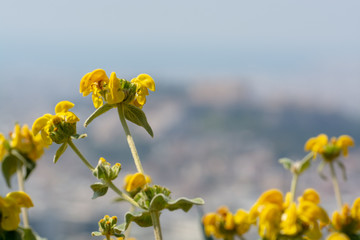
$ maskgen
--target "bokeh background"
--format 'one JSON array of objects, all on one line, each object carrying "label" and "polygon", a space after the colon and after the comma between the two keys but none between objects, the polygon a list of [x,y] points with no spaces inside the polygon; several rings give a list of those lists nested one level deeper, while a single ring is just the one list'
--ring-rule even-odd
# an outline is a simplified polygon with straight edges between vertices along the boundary
[{"label": "bokeh background", "polygon": [[[156,81],[157,92],[151,94],[144,108],[155,135],[152,140],[143,129],[130,125],[146,172],[151,175],[154,183],[165,185],[173,191],[173,196],[203,197],[207,204],[201,208],[193,208],[189,213],[165,211],[161,217],[165,239],[201,239],[200,217],[202,211],[214,211],[221,205],[227,205],[233,211],[239,208],[248,209],[262,192],[270,188],[278,188],[285,192],[289,190],[291,176],[277,162],[282,156],[300,160],[306,154],[302,148],[306,140],[323,132],[331,136],[349,134],[360,143],[360,14],[360,2],[356,0],[340,1],[331,0],[303,1],[274,0],[268,1],[221,1],[217,0],[179,1],[117,1],[71,0],[0,1],[0,132],[7,134],[13,127],[15,122],[32,125],[34,120],[45,113],[53,113],[55,104],[63,99],[76,103],[74,111],[83,122],[94,110],[90,97],[84,98],[79,93],[79,82],[83,75],[97,68],[102,68],[129,80],[140,73],[150,74]],[[115,196],[112,192],[102,198],[91,200],[92,192],[89,186],[96,180],[69,149],[55,166],[51,159],[57,149],[55,145],[50,147],[25,185],[36,206],[30,210],[30,223],[40,235],[49,239],[90,239],[90,233],[97,230],[97,223],[105,214],[123,216],[130,206],[111,202]],[[113,163],[122,162],[122,176],[135,170],[116,112],[112,111],[101,117],[85,129],[79,125],[79,133],[88,133],[88,138],[75,142],[94,165],[101,156]],[[351,203],[359,193],[359,147],[354,147],[345,161],[348,171],[348,182],[340,181],[345,202]],[[307,187],[315,187],[320,193],[325,207],[330,211],[336,207],[330,182],[323,181],[316,174],[317,161],[300,180],[298,195]],[[152,230],[133,226],[133,235],[139,239],[152,239]],[[9,190],[0,177],[0,195],[6,194]],[[116,184],[123,184],[120,178]]]}]

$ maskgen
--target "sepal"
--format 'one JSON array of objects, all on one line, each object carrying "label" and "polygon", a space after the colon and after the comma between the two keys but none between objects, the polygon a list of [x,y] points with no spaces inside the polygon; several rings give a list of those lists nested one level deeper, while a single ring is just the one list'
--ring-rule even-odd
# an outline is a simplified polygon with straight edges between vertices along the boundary
[{"label": "sepal", "polygon": [[56,154],[55,154],[53,159],[53,163],[56,164],[56,163],[62,154],[66,151],[68,144],[68,142],[64,142],[58,149],[56,152]]}]

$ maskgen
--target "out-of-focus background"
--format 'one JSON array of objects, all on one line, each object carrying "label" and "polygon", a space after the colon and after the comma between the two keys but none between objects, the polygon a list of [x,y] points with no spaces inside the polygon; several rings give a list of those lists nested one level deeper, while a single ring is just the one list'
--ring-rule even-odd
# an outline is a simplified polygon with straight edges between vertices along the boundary
[{"label": "out-of-focus background", "polygon": [[[15,122],[32,125],[34,120],[45,113],[53,113],[55,104],[64,99],[75,103],[74,112],[80,117],[79,132],[88,134],[88,138],[75,142],[94,166],[101,156],[113,163],[121,161],[123,168],[120,177],[136,170],[115,110],[101,116],[86,129],[80,126],[94,109],[90,97],[83,98],[79,92],[79,82],[83,75],[97,68],[104,68],[110,74],[113,70],[120,77],[129,80],[140,73],[147,73],[155,79],[157,91],[149,96],[144,108],[155,135],[152,140],[143,129],[130,125],[146,172],[151,175],[154,183],[165,185],[173,191],[173,196],[203,197],[207,204],[201,208],[193,208],[189,213],[164,211],[161,217],[164,239],[201,239],[200,219],[202,211],[214,211],[221,205],[227,205],[233,211],[239,208],[248,209],[262,192],[270,188],[277,188],[285,192],[289,190],[291,175],[276,162],[282,157],[300,159],[305,156],[303,146],[307,139],[322,133],[334,136],[349,134],[360,143],[360,2],[356,0],[342,1],[329,0],[220,1],[216,0],[182,1],[93,1],[53,1],[37,0],[33,1],[0,1],[0,132],[7,134],[13,127]],[[25,186],[35,205],[30,211],[30,223],[41,236],[56,240],[69,239],[90,239],[90,233],[98,229],[97,223],[105,214],[123,216],[129,205],[112,203],[113,194],[91,201],[92,191],[88,186],[97,181],[69,148],[56,165],[51,162],[57,146],[53,145],[46,152]],[[348,171],[348,182],[340,181],[345,202],[351,203],[359,193],[360,150],[355,146],[344,161]],[[323,206],[332,211],[335,205],[331,184],[320,179],[315,172],[319,162],[314,162],[312,168],[300,179],[298,194],[308,187],[317,188],[323,200]],[[152,238],[152,228],[144,229],[133,226],[133,236],[140,240]],[[0,195],[10,191],[0,177]],[[120,178],[116,183],[123,184]]]}]

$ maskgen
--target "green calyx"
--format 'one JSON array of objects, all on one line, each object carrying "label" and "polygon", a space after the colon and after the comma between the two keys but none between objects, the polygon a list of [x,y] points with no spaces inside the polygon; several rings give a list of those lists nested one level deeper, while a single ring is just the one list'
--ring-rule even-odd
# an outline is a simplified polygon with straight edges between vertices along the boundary
[{"label": "green calyx", "polygon": [[49,135],[52,140],[53,141],[58,144],[61,144],[67,142],[70,137],[74,135],[76,135],[76,123],[70,123],[61,121],[61,122],[58,123],[53,125],[49,130]]},{"label": "green calyx", "polygon": [[93,175],[99,179],[99,180],[110,181],[116,179],[120,172],[121,168],[121,164],[119,163],[114,164],[113,166],[104,159],[102,158],[100,158],[100,159],[97,166],[96,167],[93,171]]}]

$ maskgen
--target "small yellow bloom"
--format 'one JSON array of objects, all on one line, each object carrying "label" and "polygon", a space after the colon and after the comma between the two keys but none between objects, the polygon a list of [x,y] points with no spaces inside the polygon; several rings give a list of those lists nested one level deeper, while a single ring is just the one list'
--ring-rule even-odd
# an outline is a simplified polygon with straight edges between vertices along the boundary
[{"label": "small yellow bloom", "polygon": [[287,235],[295,235],[301,231],[302,230],[301,226],[298,221],[298,217],[297,213],[296,204],[294,203],[292,203],[285,211],[283,215],[282,216],[282,220],[280,225],[281,229],[281,233]]},{"label": "small yellow bloom", "polygon": [[6,139],[3,134],[0,133],[0,163],[3,159],[3,158],[7,151],[6,152],[5,143]]},{"label": "small yellow bloom", "polygon": [[342,135],[340,136],[336,139],[335,137],[331,138],[331,141],[328,141],[328,136],[325,134],[320,134],[316,137],[311,138],[306,142],[304,147],[305,151],[312,151],[314,154],[314,158],[316,158],[317,154],[321,154],[324,159],[325,160],[330,161],[338,157],[342,151],[344,156],[348,156],[348,147],[353,147],[355,144],[354,140],[349,136],[347,135]]},{"label": "small yellow bloom", "polygon": [[149,95],[148,89],[152,91],[155,91],[155,83],[154,81],[149,75],[145,74],[140,74],[135,78],[130,81],[136,85],[136,95],[135,99],[133,103],[134,105],[141,108],[146,102],[146,96]]},{"label": "small yellow bloom", "polygon": [[106,99],[109,104],[114,104],[119,103],[123,101],[125,97],[125,93],[122,91],[121,86],[120,79],[117,78],[115,72],[112,72],[110,77],[109,84],[109,92],[110,93],[106,94]]},{"label": "small yellow bloom", "polygon": [[32,160],[35,161],[41,157],[44,152],[44,147],[46,146],[40,135],[36,136],[35,137],[26,124],[21,127],[19,124],[15,124],[14,132],[10,134],[10,144],[11,148],[18,150],[21,153]]},{"label": "small yellow bloom", "polygon": [[141,173],[137,172],[139,173],[132,174],[128,174],[125,178],[125,185],[124,187],[127,192],[131,192],[140,188],[141,188],[146,185],[146,184],[151,182],[151,180],[149,176],[145,176]]},{"label": "small yellow bloom", "polygon": [[53,141],[57,143],[61,143],[65,141],[72,135],[76,133],[76,123],[80,120],[73,112],[67,111],[75,105],[68,101],[62,101],[57,104],[55,108],[55,115],[46,114],[39,118],[35,120],[32,127],[32,131],[35,137],[41,131],[41,136],[44,142],[49,146]]},{"label": "small yellow bloom", "polygon": [[1,226],[0,224],[1,229],[8,231],[16,230],[20,222],[20,216],[19,218],[20,210],[23,207],[27,208],[32,207],[33,207],[33,204],[31,199],[26,193],[22,192],[18,191],[20,192],[12,192],[7,194],[5,198],[4,198],[0,196],[0,215],[1,217],[0,222]]},{"label": "small yellow bloom", "polygon": [[336,230],[340,232],[346,231],[348,233],[356,233],[359,229],[360,231],[360,198],[357,198],[354,202],[352,208],[350,208],[348,204],[344,204],[341,212],[336,211],[333,213],[332,220],[332,224],[335,229]]},{"label": "small yellow bloom", "polygon": [[326,240],[350,240],[350,238],[346,235],[342,233],[337,232],[333,232],[335,233],[330,234]]}]

